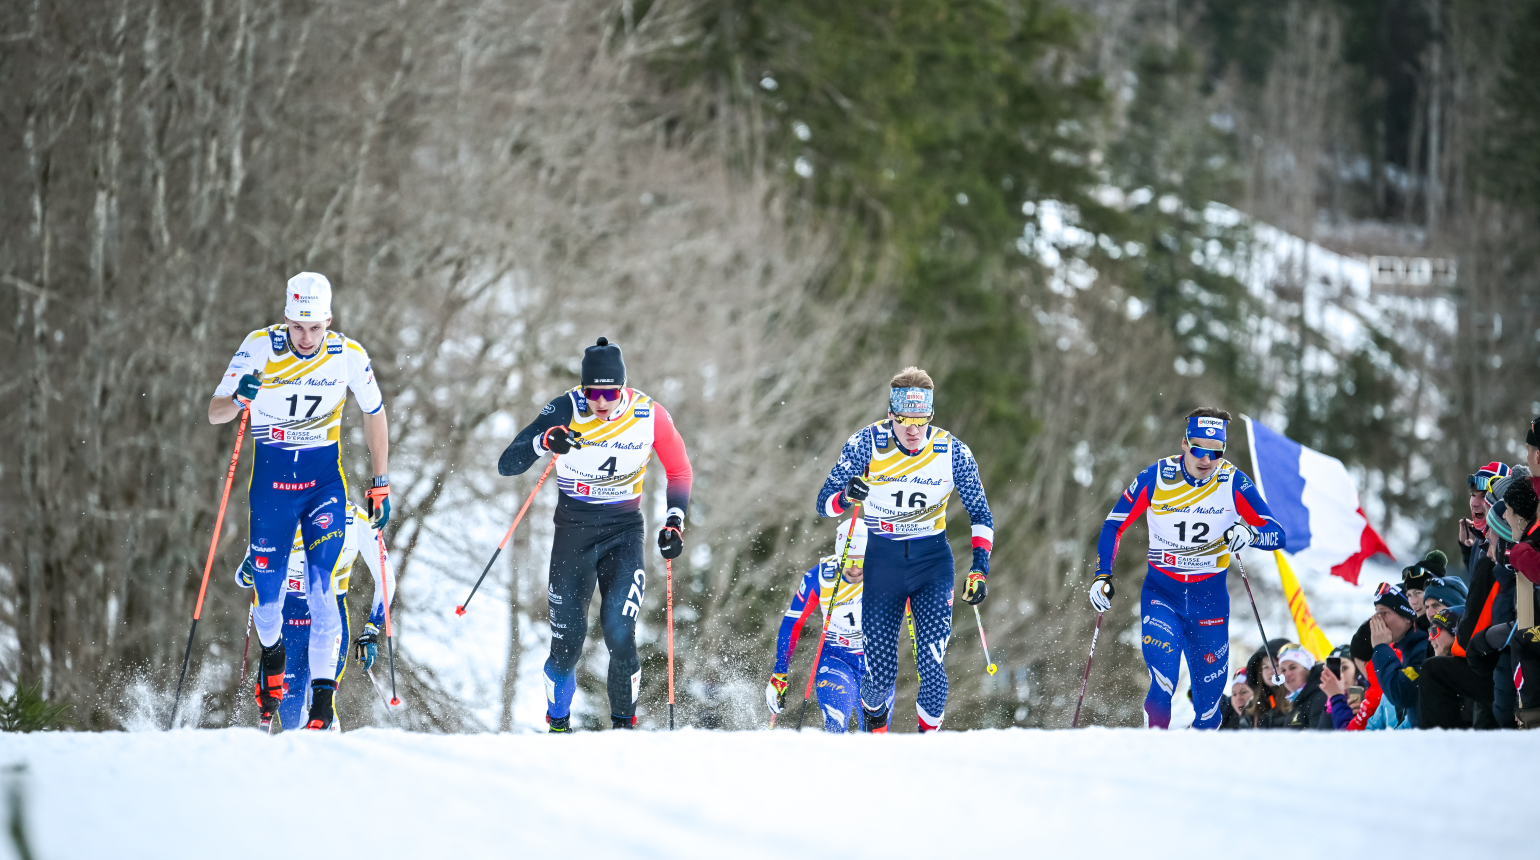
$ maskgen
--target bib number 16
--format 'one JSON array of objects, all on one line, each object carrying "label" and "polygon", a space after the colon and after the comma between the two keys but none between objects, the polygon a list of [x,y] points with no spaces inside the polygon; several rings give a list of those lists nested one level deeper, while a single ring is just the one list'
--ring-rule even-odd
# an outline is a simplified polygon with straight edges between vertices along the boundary
[{"label": "bib number 16", "polygon": [[[908,507],[913,508],[924,508],[928,502],[925,494],[921,492],[912,492],[909,497]],[[904,500],[904,494],[902,491],[894,492],[894,507],[899,508],[905,507]]]}]

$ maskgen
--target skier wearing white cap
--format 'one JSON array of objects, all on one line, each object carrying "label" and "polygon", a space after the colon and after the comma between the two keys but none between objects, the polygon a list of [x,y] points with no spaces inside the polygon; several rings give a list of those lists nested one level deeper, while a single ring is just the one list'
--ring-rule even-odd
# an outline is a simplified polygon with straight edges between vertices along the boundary
[{"label": "skier wearing white cap", "polygon": [[340,421],[348,389],[364,413],[364,429],[374,478],[366,496],[368,516],[377,530],[389,519],[388,429],[383,400],[364,347],[341,334],[331,332],[331,285],[323,275],[304,271],[287,281],[284,323],[249,333],[232,359],[209,404],[210,423],[225,424],[248,408],[256,452],[249,488],[251,546],[245,566],[253,573],[256,596],[253,619],[262,648],[255,691],[264,722],[270,721],[286,691],[282,625],[288,561],[297,525],[306,548],[306,592],[312,618],[308,652],[312,676],[308,729],[327,729],[332,722],[337,658],[342,646],[343,627],[334,589],[343,548],[348,498],[340,457]]}]

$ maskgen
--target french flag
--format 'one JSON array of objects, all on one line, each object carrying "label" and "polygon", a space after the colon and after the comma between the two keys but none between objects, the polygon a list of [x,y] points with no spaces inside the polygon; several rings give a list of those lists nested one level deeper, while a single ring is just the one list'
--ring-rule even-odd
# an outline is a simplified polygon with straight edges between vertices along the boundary
[{"label": "french flag", "polygon": [[1362,510],[1355,484],[1342,462],[1291,440],[1246,417],[1255,476],[1260,492],[1287,535],[1285,550],[1302,564],[1328,571],[1356,586],[1363,561],[1380,552],[1394,559],[1380,535],[1372,528]]}]

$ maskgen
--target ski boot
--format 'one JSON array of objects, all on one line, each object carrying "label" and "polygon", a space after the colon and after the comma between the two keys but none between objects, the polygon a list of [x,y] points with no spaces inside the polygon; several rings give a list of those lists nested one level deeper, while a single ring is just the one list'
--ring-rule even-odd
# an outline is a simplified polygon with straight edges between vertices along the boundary
[{"label": "ski boot", "polygon": [[324,731],[330,729],[335,718],[334,696],[336,685],[334,680],[317,679],[312,681],[311,702],[309,713],[309,719],[304,728],[308,730]]},{"label": "ski boot", "polygon": [[612,715],[612,729],[617,729],[634,730],[636,723],[636,716],[626,717],[619,717]]},{"label": "ski boot", "polygon": [[862,730],[871,733],[884,734],[888,733],[888,725],[890,717],[888,706],[885,704],[874,710],[868,707],[862,702],[863,717]]},{"label": "ski boot", "polygon": [[573,730],[570,727],[570,715],[558,718],[553,718],[549,713],[545,716],[549,727],[548,733],[569,733]]},{"label": "ski boot", "polygon": [[270,648],[263,645],[259,659],[258,674],[255,684],[255,696],[259,709],[259,727],[263,732],[271,733],[273,719],[289,686],[284,679],[285,675],[286,655],[281,637],[278,642]]}]

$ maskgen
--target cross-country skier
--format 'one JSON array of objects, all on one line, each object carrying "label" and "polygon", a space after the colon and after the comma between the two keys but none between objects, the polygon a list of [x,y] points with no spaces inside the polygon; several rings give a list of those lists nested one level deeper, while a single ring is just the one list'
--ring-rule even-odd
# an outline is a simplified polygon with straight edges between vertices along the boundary
[{"label": "cross-country skier", "polygon": [[256,593],[253,620],[262,647],[255,690],[262,718],[269,721],[286,694],[282,611],[293,535],[298,525],[306,548],[306,591],[311,614],[309,664],[313,674],[308,729],[326,730],[332,722],[336,661],[343,642],[343,627],[333,587],[340,568],[348,497],[339,444],[342,411],[349,389],[363,413],[363,427],[374,477],[366,496],[370,520],[381,530],[389,519],[388,428],[384,403],[367,353],[359,343],[327,329],[331,322],[331,285],[323,275],[304,271],[288,280],[283,323],[249,333],[233,357],[209,404],[209,422],[222,425],[250,408],[255,458],[249,486],[251,547],[249,553]]},{"label": "cross-country skier", "polygon": [[1144,705],[1149,727],[1168,728],[1180,661],[1186,654],[1197,716],[1193,728],[1218,728],[1222,719],[1220,705],[1229,668],[1228,653],[1229,602],[1225,576],[1231,557],[1249,545],[1276,550],[1285,545],[1285,534],[1250,479],[1223,457],[1229,413],[1208,407],[1196,409],[1187,418],[1181,453],[1161,460],[1142,471],[1123,494],[1103,524],[1098,544],[1098,567],[1089,595],[1096,612],[1107,612],[1114,592],[1111,570],[1122,535],[1141,513],[1148,513],[1149,540],[1148,567],[1141,594],[1142,650],[1152,680]]},{"label": "cross-country skier", "polygon": [[607,685],[613,729],[633,729],[641,674],[635,629],[646,587],[642,543],[644,523],[640,509],[645,471],[655,450],[667,476],[665,523],[656,542],[665,559],[676,559],[683,551],[682,532],[693,477],[684,444],[664,406],[627,385],[621,348],[602,337],[583,354],[580,385],[556,397],[514,439],[499,458],[500,475],[521,475],[547,452],[560,456],[555,465],[559,494],[549,575],[548,598],[552,643],[544,674],[550,732],[568,732],[576,669],[587,632],[587,612],[596,584],[601,595],[600,623],[610,656]]},{"label": "cross-country skier", "polygon": [[951,631],[955,561],[946,537],[946,506],[955,489],[972,522],[973,563],[965,585],[964,600],[975,606],[986,598],[993,522],[974,457],[966,445],[932,423],[934,384],[927,372],[911,366],[891,379],[888,417],[859,430],[849,438],[816,499],[819,515],[836,518],[858,502],[870,535],[865,562],[863,629],[868,671],[862,683],[865,730],[886,733],[892,716],[890,704],[868,701],[880,691],[892,690],[896,681],[898,640],[907,601],[916,624],[920,687],[917,699],[918,726],[921,733],[940,729],[949,690],[944,661]]},{"label": "cross-country skier", "polygon": [[[355,560],[361,556],[375,582],[374,603],[368,620],[354,643],[354,652],[366,673],[376,661],[379,629],[384,617],[384,591],[395,594],[394,576],[387,557],[385,570],[386,588],[381,587],[379,532],[373,528],[364,509],[349,501],[347,505],[342,550],[333,587],[342,624],[342,642],[349,641],[350,633],[346,597]],[[288,688],[308,691],[310,678],[309,645],[312,622],[307,592],[307,565],[306,548],[301,530],[297,527],[289,556],[286,583],[287,591],[283,606],[283,641],[287,657],[285,679]],[[296,728],[304,724],[310,696],[290,695],[279,706],[278,715],[285,728]],[[237,582],[243,588],[253,588],[257,571],[272,563],[268,556],[250,553],[237,572]],[[346,664],[347,652],[337,653],[335,680],[340,684]],[[331,729],[338,729],[334,715]]]},{"label": "cross-country skier", "polygon": [[[850,525],[842,522],[837,527],[834,554],[823,558],[804,574],[784,616],[778,632],[774,670],[765,692],[769,709],[776,715],[782,712],[788,687],[788,668],[803,627],[815,608],[822,607],[825,616],[831,616],[818,661],[816,695],[824,717],[825,731],[844,734],[860,695],[860,685],[865,674],[865,662],[861,623],[864,564],[868,533],[864,522],[857,520],[843,574],[840,566]],[[890,690],[887,702],[891,705],[893,695]]]}]

